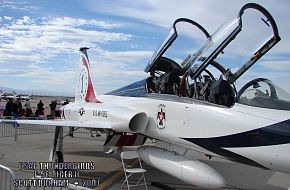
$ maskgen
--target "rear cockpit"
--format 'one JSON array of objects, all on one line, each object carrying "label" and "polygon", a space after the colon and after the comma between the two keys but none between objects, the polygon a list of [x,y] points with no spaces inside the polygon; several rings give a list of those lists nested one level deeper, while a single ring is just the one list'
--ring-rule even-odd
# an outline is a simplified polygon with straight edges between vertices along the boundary
[{"label": "rear cockpit", "polygon": [[[189,73],[187,72],[182,75],[182,69],[175,66],[179,64],[165,57],[161,57],[159,63],[160,67],[156,67],[153,71],[150,72],[150,76],[146,80],[146,92],[150,94],[156,93],[161,94],[166,94],[175,95],[181,97],[187,97],[196,99],[229,107],[234,104],[235,96],[235,92],[234,88],[228,81],[224,79],[222,73],[226,73],[227,70],[225,69],[219,64],[215,62],[211,65],[215,65],[221,73],[219,78],[215,78],[211,72],[207,69],[198,77],[194,80],[189,79]],[[162,67],[164,69],[159,69]],[[175,67],[172,67],[173,64]]]},{"label": "rear cockpit", "polygon": [[170,59],[163,57],[161,57],[158,61],[158,63],[154,65],[156,66],[150,72],[150,77],[147,78],[146,83],[146,89],[148,93],[152,93],[171,94],[178,95],[179,93],[180,76],[182,72],[181,68],[177,63]]}]

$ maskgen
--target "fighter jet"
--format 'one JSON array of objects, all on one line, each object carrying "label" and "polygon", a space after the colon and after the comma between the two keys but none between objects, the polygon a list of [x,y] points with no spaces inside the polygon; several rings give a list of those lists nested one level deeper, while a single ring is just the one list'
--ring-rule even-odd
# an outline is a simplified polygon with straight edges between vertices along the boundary
[{"label": "fighter jet", "polygon": [[11,99],[16,99],[17,97],[17,93],[14,91],[11,92],[13,93],[4,93],[3,95],[4,97],[3,98],[4,100]]},{"label": "fighter jet", "polygon": [[[18,120],[12,121],[2,120],[2,122],[16,122],[20,124],[41,124],[57,126],[54,144],[50,158],[63,162],[63,156],[61,152],[62,136],[62,127],[73,127],[96,128],[109,134],[104,145],[117,146],[124,146],[139,145],[138,152],[142,160],[156,168],[187,183],[206,188],[219,188],[226,185],[226,181],[220,173],[206,164],[194,159],[185,157],[185,153],[189,150],[195,151],[205,155],[209,158],[217,157],[265,169],[290,173],[290,95],[267,79],[259,77],[247,83],[237,91],[236,81],[246,74],[251,67],[280,40],[278,30],[275,21],[267,10],[258,4],[250,3],[243,6],[235,18],[225,23],[210,35],[200,24],[186,18],[180,18],[175,21],[168,35],[153,55],[145,69],[149,77],[103,95],[97,95],[94,89],[86,47],[81,48],[81,65],[77,87],[75,101],[62,107],[62,120]],[[189,25],[203,35],[197,39],[201,44],[199,48],[189,43],[192,47],[191,51],[177,50],[185,53],[184,59],[176,58],[177,51],[169,51],[179,41],[181,33],[178,26]],[[262,45],[246,56],[243,50],[233,51],[234,46],[240,48],[241,42],[249,41],[246,51],[253,48],[256,38],[247,38],[254,33],[246,33],[244,38],[239,38],[242,33],[248,31],[253,32],[252,28],[247,30],[247,22],[263,29],[259,33],[259,37],[265,37],[260,41]],[[156,146],[143,146],[146,138],[155,139]],[[232,63],[234,57],[243,60],[238,64]],[[233,44],[236,40],[240,40],[238,44]],[[192,31],[186,30],[186,35]]]},{"label": "fighter jet", "polygon": [[27,94],[20,94],[16,95],[17,100],[18,99],[25,100],[30,100],[31,99],[31,95]]}]

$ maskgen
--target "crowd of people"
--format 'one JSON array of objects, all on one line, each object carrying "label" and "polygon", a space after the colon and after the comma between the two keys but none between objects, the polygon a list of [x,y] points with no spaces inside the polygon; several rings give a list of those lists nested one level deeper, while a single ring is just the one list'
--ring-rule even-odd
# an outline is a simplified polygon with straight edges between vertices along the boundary
[{"label": "crowd of people", "polygon": [[16,118],[23,116],[29,117],[29,114],[31,114],[32,110],[31,110],[29,101],[25,103],[24,108],[23,107],[20,99],[8,99],[7,103],[6,104],[5,109],[3,113],[3,116],[7,117]]},{"label": "crowd of people", "polygon": [[[27,118],[31,119],[36,118],[42,118],[46,117],[52,119],[58,117],[60,117],[60,113],[57,109],[57,105],[61,105],[63,106],[69,104],[69,99],[65,99],[63,103],[60,103],[56,100],[52,100],[50,104],[49,103],[50,110],[50,114],[45,115],[45,110],[43,101],[41,100],[37,103],[37,107],[34,113],[33,111],[29,100],[26,100],[23,107],[20,99],[9,99],[6,104],[5,109],[3,113],[3,116],[10,119],[15,119],[24,117]],[[97,137],[101,136],[101,132],[99,130],[95,129],[90,129],[90,133],[91,137],[96,137]],[[74,127],[70,127],[69,130],[69,135],[70,137],[74,137],[73,132],[74,134]],[[94,136],[94,132],[95,132],[95,136]]]},{"label": "crowd of people", "polygon": [[[28,101],[27,99],[23,107],[20,99],[9,99],[6,104],[3,114],[4,117],[8,117],[14,119],[22,117],[30,117],[28,118],[39,117],[37,118],[45,117],[45,112],[44,104],[42,100],[41,100],[37,103],[37,107],[34,113],[31,107],[29,99]],[[60,105],[57,100],[53,100],[49,105],[50,109],[50,114],[48,115],[46,115],[46,117],[52,117],[50,118],[60,117],[60,113],[56,110],[57,105]],[[69,103],[69,101],[67,98],[62,105],[65,105]]]}]

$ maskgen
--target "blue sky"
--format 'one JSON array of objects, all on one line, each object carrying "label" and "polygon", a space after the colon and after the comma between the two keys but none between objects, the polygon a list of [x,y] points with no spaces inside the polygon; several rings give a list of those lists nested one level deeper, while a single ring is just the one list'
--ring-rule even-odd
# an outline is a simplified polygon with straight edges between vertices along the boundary
[{"label": "blue sky", "polygon": [[[237,1],[223,0],[219,1],[207,0],[172,0],[168,1],[152,0],[131,1],[127,0],[61,0],[57,1],[45,0],[40,1],[36,0],[17,1],[13,0],[2,0],[0,4],[0,86],[36,92],[42,94],[48,91],[53,92],[57,95],[73,95],[75,90],[75,82],[77,75],[79,63],[78,47],[85,46],[90,47],[89,54],[94,85],[97,92],[101,94],[143,78],[148,75],[143,71],[153,52],[167,35],[168,29],[176,18],[186,17],[201,23],[211,34],[225,20],[235,16],[240,8],[247,1]],[[269,0],[254,1],[264,6],[276,20],[282,40],[256,66],[253,71],[249,72],[249,77],[241,78],[241,83],[246,82],[252,78],[261,77],[268,78],[283,88],[290,92],[290,25],[289,21],[290,15],[290,2],[286,0],[273,1]]]}]

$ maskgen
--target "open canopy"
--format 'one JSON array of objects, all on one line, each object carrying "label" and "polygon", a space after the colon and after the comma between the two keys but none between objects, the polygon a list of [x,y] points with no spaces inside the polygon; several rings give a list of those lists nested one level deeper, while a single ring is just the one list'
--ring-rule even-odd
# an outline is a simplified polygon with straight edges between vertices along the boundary
[{"label": "open canopy", "polygon": [[[243,6],[240,10],[236,18],[230,20],[221,25],[212,35],[209,35],[207,31],[199,24],[191,20],[182,18],[175,21],[168,35],[153,55],[145,69],[145,72],[150,72],[154,70],[158,70],[160,64],[159,61],[164,57],[170,60],[175,60],[167,63],[171,64],[176,63],[180,68],[180,75],[188,72],[192,79],[198,77],[205,69],[211,63],[222,54],[226,54],[229,58],[233,53],[233,48],[236,48],[238,52],[242,46],[251,51],[243,54],[242,63],[237,70],[237,65],[229,65],[225,60],[225,63],[218,61],[224,68],[228,68],[227,73],[223,73],[225,78],[231,83],[233,83],[258,60],[277,43],[280,39],[275,21],[266,9],[259,5],[254,3],[250,3]],[[179,37],[179,31],[176,26],[181,22],[193,25],[203,33],[205,37],[204,43],[198,48],[192,48],[190,52],[186,52],[188,56],[184,56],[183,59],[177,58],[177,54],[171,54],[168,58],[170,47],[174,45]],[[243,40],[237,41],[239,43],[231,46],[232,41],[238,37],[245,31],[251,31],[255,30],[255,34],[258,37],[252,36],[247,36],[250,32],[246,34]],[[254,38],[260,41],[254,42],[250,38]],[[230,50],[227,50],[226,46],[230,46]],[[234,73],[231,72],[232,69],[237,71]],[[247,13],[251,18],[247,19]],[[197,41],[201,39],[195,37]],[[252,48],[247,48],[248,46]]]},{"label": "open canopy", "polygon": [[[175,60],[173,59],[179,56],[179,57],[180,58],[174,61],[178,62],[177,60],[182,60],[180,56],[183,56],[181,55],[173,54],[171,58],[170,50],[170,46],[173,45],[178,44],[178,40],[176,39],[183,38],[185,35],[187,39],[191,38],[196,42],[199,38],[203,38],[205,42],[205,40],[210,37],[209,33],[199,24],[196,22],[186,18],[180,18],[176,20],[175,20],[166,38],[156,50],[147,65],[145,69],[145,72],[149,72],[153,70],[158,69],[159,71],[159,67],[163,64],[158,63],[161,59],[162,61],[162,57],[167,57],[165,58]],[[184,43],[183,42],[182,46],[188,46],[187,50],[180,51],[180,48],[178,52],[180,54],[185,53],[189,53],[185,51],[192,51],[192,49],[195,44],[191,43],[186,44]],[[206,36],[204,37],[200,37],[195,36],[194,29],[198,29],[202,35]]]}]

